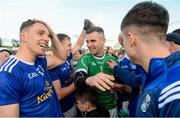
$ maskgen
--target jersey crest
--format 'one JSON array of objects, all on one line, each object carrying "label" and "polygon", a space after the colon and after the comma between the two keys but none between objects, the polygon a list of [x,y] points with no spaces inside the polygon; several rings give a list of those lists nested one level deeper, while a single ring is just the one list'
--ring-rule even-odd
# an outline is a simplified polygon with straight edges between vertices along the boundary
[{"label": "jersey crest", "polygon": [[151,96],[148,94],[147,94],[144,99],[143,104],[142,102],[141,108],[142,112],[146,112],[150,105],[151,101]]}]

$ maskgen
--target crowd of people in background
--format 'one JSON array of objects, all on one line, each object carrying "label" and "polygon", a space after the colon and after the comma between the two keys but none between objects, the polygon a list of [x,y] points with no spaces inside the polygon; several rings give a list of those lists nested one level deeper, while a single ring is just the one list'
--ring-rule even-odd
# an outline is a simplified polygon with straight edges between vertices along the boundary
[{"label": "crowd of people in background", "polygon": [[[56,34],[46,22],[37,19],[24,21],[20,28],[20,45],[15,55],[8,49],[0,49],[0,116],[27,117],[180,117],[180,88],[180,29],[176,29],[171,33],[166,34],[169,22],[169,15],[167,9],[161,5],[150,1],[138,3],[126,14],[121,23],[121,31],[118,37],[119,42],[123,48],[115,50],[110,46],[105,47],[106,39],[103,28],[97,26],[89,20],[85,19],[83,28],[74,46],[72,46],[70,37],[67,34],[61,33]],[[85,41],[89,50],[86,53],[82,48]],[[52,46],[48,46],[48,41],[52,41]]]}]

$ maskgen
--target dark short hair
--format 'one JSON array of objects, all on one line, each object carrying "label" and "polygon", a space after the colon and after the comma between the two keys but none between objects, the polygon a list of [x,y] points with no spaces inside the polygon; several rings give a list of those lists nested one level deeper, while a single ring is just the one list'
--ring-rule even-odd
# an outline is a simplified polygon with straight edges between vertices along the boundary
[{"label": "dark short hair", "polygon": [[104,31],[101,27],[95,26],[96,27],[91,27],[85,32],[88,34],[93,33],[91,32],[95,32],[102,33],[104,36]]},{"label": "dark short hair", "polygon": [[175,44],[180,45],[180,35],[176,33],[170,33],[166,35],[166,40],[169,41],[173,41]]},{"label": "dark short hair", "polygon": [[28,20],[23,22],[20,27],[20,32],[26,28],[30,26],[31,26],[36,23],[40,23],[40,21],[29,19]]},{"label": "dark short hair", "polygon": [[175,30],[171,33],[176,33],[180,35],[180,28]]},{"label": "dark short hair", "polygon": [[70,38],[67,34],[59,33],[58,32],[57,36],[60,42],[61,41],[65,40],[65,38],[68,38],[70,41]]},{"label": "dark short hair", "polygon": [[121,30],[122,30],[128,26],[133,25],[140,27],[144,27],[147,26],[151,28],[150,31],[155,32],[160,32],[164,33],[164,35],[166,34],[168,27],[169,19],[169,15],[167,10],[162,5],[155,3],[151,1],[144,1],[146,2],[141,2],[135,5],[125,16],[122,21],[121,26]]},{"label": "dark short hair", "polygon": [[79,89],[76,94],[76,99],[81,101],[82,102],[88,102],[95,106],[97,105],[97,93],[96,89],[88,86],[82,89]]}]

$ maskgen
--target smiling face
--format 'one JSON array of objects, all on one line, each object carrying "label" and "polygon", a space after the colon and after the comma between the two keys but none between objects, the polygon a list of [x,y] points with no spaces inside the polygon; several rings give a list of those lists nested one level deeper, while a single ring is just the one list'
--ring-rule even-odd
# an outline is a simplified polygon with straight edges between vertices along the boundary
[{"label": "smiling face", "polygon": [[97,32],[93,32],[89,34],[88,33],[86,38],[87,46],[88,47],[91,54],[94,54],[92,55],[99,57],[97,56],[102,56],[104,53],[104,48],[105,38],[102,36],[103,35]]},{"label": "smiling face", "polygon": [[49,38],[49,32],[45,25],[44,25],[40,23],[36,23],[31,26],[30,26],[24,30],[20,32],[21,43],[23,43],[27,49],[28,49],[30,53],[36,56],[39,56],[44,55],[46,50],[48,46]]},{"label": "smiling face", "polygon": [[72,45],[70,40],[67,36],[66,39],[65,37],[63,41],[62,39],[62,45],[63,43],[64,47],[66,50],[68,54],[69,55],[72,49]]}]

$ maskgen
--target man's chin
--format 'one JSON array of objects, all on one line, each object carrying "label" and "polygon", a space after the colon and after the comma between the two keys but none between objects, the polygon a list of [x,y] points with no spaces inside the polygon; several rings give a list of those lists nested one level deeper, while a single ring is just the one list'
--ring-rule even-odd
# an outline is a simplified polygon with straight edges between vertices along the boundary
[{"label": "man's chin", "polygon": [[38,53],[38,56],[45,56],[47,54],[44,52],[40,53]]},{"label": "man's chin", "polygon": [[96,53],[91,51],[90,50],[90,54],[94,55]]}]

